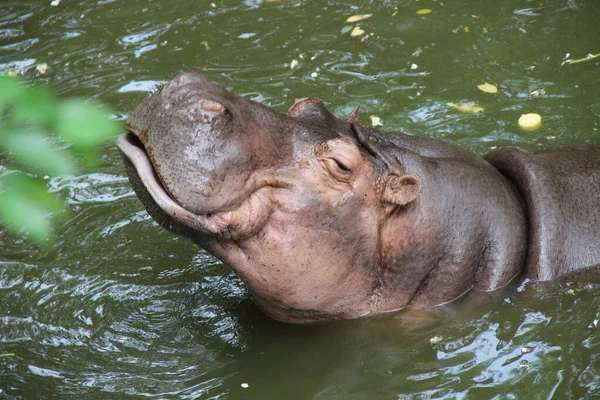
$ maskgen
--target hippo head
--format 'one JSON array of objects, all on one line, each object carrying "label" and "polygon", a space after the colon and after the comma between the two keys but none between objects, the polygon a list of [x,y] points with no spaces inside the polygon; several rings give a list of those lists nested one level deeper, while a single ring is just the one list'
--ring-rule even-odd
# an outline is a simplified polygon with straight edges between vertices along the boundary
[{"label": "hippo head", "polygon": [[379,233],[382,223],[395,208],[405,206],[419,196],[420,177],[393,168],[372,155],[368,146],[363,146],[355,126],[356,112],[346,121],[335,118],[317,98],[300,99],[285,116],[257,103],[233,94],[196,73],[186,72],[169,81],[162,89],[144,101],[133,113],[126,126],[129,133],[119,139],[118,146],[125,155],[132,184],[152,216],[167,229],[190,238],[232,267],[267,313],[280,320],[299,322],[323,319],[355,317],[372,312],[380,255],[381,239]]},{"label": "hippo head", "polygon": [[[429,200],[422,200],[426,174],[421,162],[414,157],[417,146],[408,139],[404,148],[385,139],[373,140],[382,135],[359,125],[356,111],[343,121],[332,115],[318,98],[299,99],[285,115],[229,92],[198,73],[186,72],[176,77],[136,108],[126,125],[129,133],[119,138],[118,145],[124,156],[132,185],[153,218],[166,229],[189,238],[232,267],[249,288],[257,302],[271,317],[287,322],[305,322],[339,318],[350,318],[405,307],[422,288],[432,266],[441,265],[437,251],[422,252],[429,242],[444,243],[444,229],[437,229],[436,211],[433,178],[429,178]],[[421,152],[429,157],[438,156],[444,161],[459,150],[436,149],[434,144]],[[466,289],[468,278],[452,291],[435,290],[434,303],[447,300],[440,295],[455,296]],[[460,156],[480,170],[485,163],[461,152]],[[434,167],[453,175],[440,161]],[[380,149],[383,144],[394,149],[393,155]],[[429,213],[421,212],[425,203],[429,204]]]}]

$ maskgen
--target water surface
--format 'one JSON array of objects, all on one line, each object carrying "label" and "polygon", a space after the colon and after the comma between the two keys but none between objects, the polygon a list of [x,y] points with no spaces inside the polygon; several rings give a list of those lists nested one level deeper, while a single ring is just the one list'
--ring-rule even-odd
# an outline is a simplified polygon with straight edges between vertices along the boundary
[{"label": "water surface", "polygon": [[[42,250],[19,238],[0,231],[0,353],[15,353],[13,357],[0,357],[0,399],[43,398],[127,399],[142,398],[171,399],[348,399],[495,398],[499,399],[594,398],[600,395],[599,338],[600,279],[596,275],[544,284],[518,282],[485,303],[452,305],[436,315],[413,320],[401,316],[314,326],[287,326],[263,316],[239,280],[221,263],[193,245],[161,229],[150,219],[129,187],[117,149],[111,143],[103,148],[101,167],[74,177],[52,177],[48,185],[67,199],[70,217],[59,226],[55,245]],[[420,1],[283,1],[272,3],[250,0],[197,1],[169,0],[64,0],[54,8],[49,1],[4,0],[0,8],[0,72],[15,70],[35,82],[49,82],[61,95],[100,99],[116,109],[115,118],[125,119],[135,105],[171,76],[186,69],[202,70],[213,80],[235,92],[284,112],[299,97],[319,97],[341,118],[360,103],[364,123],[374,114],[383,122],[382,129],[447,140],[481,154],[502,146],[517,146],[530,151],[591,145],[600,143],[600,61],[562,66],[563,60],[600,52],[600,3],[594,0]],[[367,34],[356,39],[341,33],[348,15],[369,13],[374,17],[358,23]],[[533,133],[520,132],[515,121],[527,111],[543,115],[543,128]],[[447,102],[484,106],[484,115],[459,114],[448,109]],[[500,88],[497,95],[484,94],[475,87],[487,81]],[[43,61],[51,66],[45,76],[36,72],[35,66]],[[431,14],[418,16],[417,9],[431,8]]]}]

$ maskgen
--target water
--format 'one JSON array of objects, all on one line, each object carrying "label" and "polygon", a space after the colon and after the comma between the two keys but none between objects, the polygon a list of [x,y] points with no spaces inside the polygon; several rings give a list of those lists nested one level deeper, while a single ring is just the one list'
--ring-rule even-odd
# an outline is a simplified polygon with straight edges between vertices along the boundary
[{"label": "water", "polygon": [[[177,399],[352,399],[495,398],[499,399],[594,398],[600,395],[599,337],[600,279],[597,275],[542,284],[516,283],[486,302],[458,304],[423,318],[392,317],[314,326],[292,326],[274,322],[262,314],[237,278],[221,263],[193,245],[159,228],[145,213],[129,187],[117,149],[106,144],[100,168],[72,178],[52,177],[50,187],[66,197],[71,216],[59,227],[56,244],[45,250],[0,231],[0,353],[16,354],[0,358],[0,399],[39,398],[132,399],[136,398]],[[35,82],[49,82],[61,95],[100,99],[116,109],[116,118],[122,119],[160,83],[184,69],[199,69],[225,87],[283,112],[299,97],[319,97],[340,117],[360,103],[363,123],[372,115],[380,116],[384,130],[402,130],[411,134],[445,139],[481,154],[501,146],[517,146],[531,151],[599,144],[600,133],[600,61],[561,66],[563,60],[600,52],[600,3],[594,0],[484,1],[408,1],[298,2],[145,0],[64,0],[54,8],[49,1],[4,0],[0,6],[0,71],[17,70]],[[374,17],[358,23],[365,31],[364,41],[340,33],[349,15],[373,13]],[[527,134],[518,130],[516,120],[524,112],[537,112],[545,118],[542,130]],[[483,116],[459,114],[448,110],[447,102],[476,104],[487,109]],[[485,82],[497,84],[500,94],[482,94],[475,86]],[[48,73],[40,77],[34,65],[49,63]],[[417,9],[430,8],[430,15],[416,16]]]}]

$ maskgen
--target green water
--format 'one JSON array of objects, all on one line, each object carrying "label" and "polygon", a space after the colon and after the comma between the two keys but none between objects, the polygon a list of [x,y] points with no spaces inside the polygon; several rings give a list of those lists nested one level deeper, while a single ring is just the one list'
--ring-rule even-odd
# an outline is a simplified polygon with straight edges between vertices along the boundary
[{"label": "green water", "polygon": [[[438,315],[412,321],[401,316],[316,326],[289,326],[272,321],[261,313],[238,279],[218,261],[191,244],[162,230],[150,219],[130,189],[117,149],[107,144],[99,170],[74,177],[51,177],[50,188],[66,196],[71,217],[59,226],[57,242],[45,250],[0,231],[0,354],[15,353],[0,359],[0,399],[128,399],[141,398],[164,399],[545,399],[598,398],[600,394],[600,342],[596,325],[600,315],[600,280],[599,276],[543,284],[517,283],[485,303],[456,305]],[[36,82],[48,82],[62,95],[101,99],[117,110],[115,117],[121,120],[160,83],[182,70],[197,69],[233,91],[284,112],[299,97],[320,97],[340,117],[360,103],[363,123],[376,114],[384,123],[382,129],[444,139],[481,154],[500,146],[516,146],[532,151],[600,143],[600,59],[561,67],[564,58],[580,58],[600,51],[600,2],[593,0],[474,1],[284,1],[269,3],[253,0],[196,1],[170,0],[64,0],[54,8],[49,1],[3,0],[0,4],[0,71],[16,70]],[[374,16],[357,24],[367,33],[363,40],[341,33],[348,15],[370,13]],[[543,115],[543,128],[533,133],[520,132],[515,122],[526,111]],[[449,112],[447,102],[475,104],[485,108],[484,116]],[[496,84],[499,94],[481,93],[475,86],[485,82]],[[48,62],[49,71],[41,77],[34,66]],[[418,17],[416,10],[430,8],[433,13]]]}]

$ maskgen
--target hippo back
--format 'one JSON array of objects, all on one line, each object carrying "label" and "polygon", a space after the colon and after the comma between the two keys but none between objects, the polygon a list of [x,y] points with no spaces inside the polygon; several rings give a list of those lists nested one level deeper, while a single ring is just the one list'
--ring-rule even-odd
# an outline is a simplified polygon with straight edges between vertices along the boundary
[{"label": "hippo back", "polygon": [[529,222],[529,249],[525,271],[527,277],[536,280],[547,280],[583,268],[600,265],[600,149],[551,152],[533,154],[517,149],[503,149],[488,154],[485,158],[513,183],[525,200]]}]

